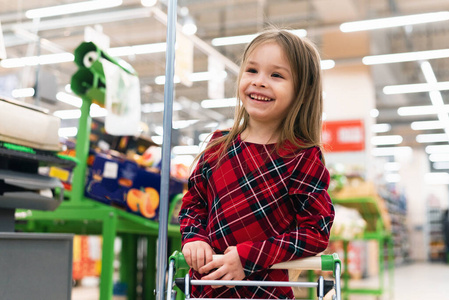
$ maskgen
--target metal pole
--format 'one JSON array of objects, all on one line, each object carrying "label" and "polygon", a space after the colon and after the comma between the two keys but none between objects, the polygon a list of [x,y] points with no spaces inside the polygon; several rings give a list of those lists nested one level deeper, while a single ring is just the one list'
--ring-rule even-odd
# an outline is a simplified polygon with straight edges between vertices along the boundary
[{"label": "metal pole", "polygon": [[167,28],[167,39],[165,84],[164,95],[163,135],[162,154],[161,185],[160,189],[161,193],[161,198],[159,210],[159,229],[157,255],[157,265],[156,300],[164,300],[167,258],[167,242],[168,220],[169,198],[170,165],[171,143],[171,137],[174,87],[174,69],[175,53],[177,5],[177,0],[168,0]]}]

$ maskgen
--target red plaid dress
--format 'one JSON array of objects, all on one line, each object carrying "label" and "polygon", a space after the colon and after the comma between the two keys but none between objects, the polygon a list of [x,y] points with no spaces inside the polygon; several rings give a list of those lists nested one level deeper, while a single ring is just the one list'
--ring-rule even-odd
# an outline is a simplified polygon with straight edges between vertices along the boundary
[{"label": "red plaid dress", "polygon": [[[326,249],[334,216],[334,209],[327,191],[330,178],[329,174],[322,162],[320,150],[316,147],[296,151],[290,143],[277,154],[274,144],[256,144],[242,141],[239,136],[234,141],[218,166],[217,159],[206,160],[212,153],[207,153],[200,159],[189,180],[189,188],[184,197],[179,219],[181,224],[182,244],[200,240],[209,243],[217,254],[222,254],[228,246],[236,245],[247,280],[265,280],[288,281],[288,273],[284,270],[268,270],[270,266],[277,263],[315,255]],[[253,287],[217,288],[193,286],[192,296],[210,298],[293,298],[292,289],[287,287]],[[215,132],[213,139],[227,132]],[[201,274],[195,273],[193,278],[200,278]]]}]

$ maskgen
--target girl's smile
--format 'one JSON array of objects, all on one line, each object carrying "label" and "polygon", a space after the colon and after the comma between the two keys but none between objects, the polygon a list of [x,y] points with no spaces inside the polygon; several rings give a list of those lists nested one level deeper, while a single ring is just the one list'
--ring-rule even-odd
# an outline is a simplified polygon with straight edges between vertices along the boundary
[{"label": "girl's smile", "polygon": [[252,92],[249,96],[250,98],[254,100],[265,101],[270,101],[275,100],[266,96],[253,93]]}]

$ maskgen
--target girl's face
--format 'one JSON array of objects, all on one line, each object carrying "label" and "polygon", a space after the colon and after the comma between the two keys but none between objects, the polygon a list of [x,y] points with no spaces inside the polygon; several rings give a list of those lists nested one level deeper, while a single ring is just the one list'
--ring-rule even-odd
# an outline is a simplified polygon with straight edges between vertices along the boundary
[{"label": "girl's face", "polygon": [[292,73],[289,63],[280,46],[273,42],[268,42],[258,46],[248,57],[246,61],[242,66],[243,70],[238,89],[240,99],[249,115],[251,125],[267,125],[273,128],[277,128],[286,115],[294,100],[294,87]]}]

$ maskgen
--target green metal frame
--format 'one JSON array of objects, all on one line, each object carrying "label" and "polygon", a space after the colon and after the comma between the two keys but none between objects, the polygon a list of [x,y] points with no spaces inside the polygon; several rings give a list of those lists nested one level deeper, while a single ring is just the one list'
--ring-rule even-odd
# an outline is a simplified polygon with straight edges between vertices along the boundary
[{"label": "green metal frame", "polygon": [[355,240],[377,240],[379,247],[379,254],[378,258],[379,268],[379,286],[376,288],[357,288],[359,289],[350,288],[350,278],[348,270],[349,261],[348,256],[348,247],[350,240],[343,239],[337,236],[331,236],[331,240],[336,241],[343,241],[343,262],[342,285],[341,290],[344,300],[348,300],[350,294],[357,294],[381,296],[386,291],[385,282],[385,245],[387,250],[388,284],[389,295],[391,299],[393,291],[394,259],[393,241],[391,233],[387,230],[381,215],[381,212],[376,199],[372,197],[356,197],[358,198],[336,199],[332,199],[333,203],[344,206],[358,209],[362,216],[367,222],[367,228],[363,235]]},{"label": "green metal frame", "polygon": [[[148,242],[147,249],[147,258],[145,292],[145,299],[154,299],[154,295],[156,266],[152,258],[156,258],[156,244],[158,232],[158,223],[113,207],[84,198],[81,204],[73,205],[70,201],[62,203],[60,207],[53,212],[39,211],[33,211],[31,215],[27,217],[28,222],[24,225],[15,226],[20,230],[38,232],[72,233],[83,235],[100,235],[102,239],[102,265],[100,279],[100,300],[112,299],[113,283],[114,242],[116,237],[121,236],[123,246],[120,258],[120,280],[128,285],[128,299],[136,299],[136,263],[137,259],[136,252],[137,238],[146,237]],[[179,249],[178,240],[180,240],[179,227],[175,225],[169,225],[168,234],[173,250]]]},{"label": "green metal frame", "polygon": [[[129,299],[136,299],[136,280],[137,240],[142,237],[147,237],[147,259],[144,294],[144,299],[155,299],[154,291],[156,287],[155,279],[156,273],[156,246],[159,228],[158,222],[152,221],[125,211],[121,209],[101,203],[85,197],[84,193],[86,181],[87,163],[90,144],[89,138],[91,131],[90,105],[94,101],[104,102],[104,77],[103,70],[99,62],[95,62],[90,70],[81,66],[82,58],[86,51],[95,51],[102,56],[123,67],[123,65],[107,56],[92,43],[82,43],[75,51],[75,60],[80,67],[80,72],[74,74],[72,81],[83,101],[79,123],[76,147],[76,158],[78,163],[73,172],[72,191],[64,193],[70,198],[64,202],[54,211],[34,211],[24,219],[26,223],[20,222],[15,227],[20,230],[35,232],[61,232],[88,235],[100,235],[102,239],[102,265],[100,279],[100,300],[109,300],[113,298],[114,246],[115,238],[119,236],[123,239],[123,245],[120,257],[120,280],[128,285],[127,294]],[[168,230],[167,235],[171,251],[179,249],[181,239],[179,226],[168,224]],[[172,212],[180,196],[178,195],[171,203],[170,212]],[[133,73],[133,70],[125,69],[128,73]]]},{"label": "green metal frame", "polygon": [[[168,259],[169,262],[173,261],[173,266],[174,270],[173,275],[174,278],[182,278],[189,272],[189,268],[182,253],[176,250],[172,254]],[[321,261],[321,271],[332,271],[334,278],[336,275],[336,265],[337,263],[341,265],[341,260],[339,259],[338,254],[334,253],[335,254],[324,255],[320,255]],[[178,292],[176,294],[176,300],[181,300],[185,299],[185,295],[179,290],[177,286],[172,287]],[[309,292],[308,296],[310,300],[316,298],[316,288],[309,288]],[[315,281],[315,276],[313,270],[308,270],[308,281],[311,282]],[[167,287],[167,290],[171,288],[171,287]]]}]

